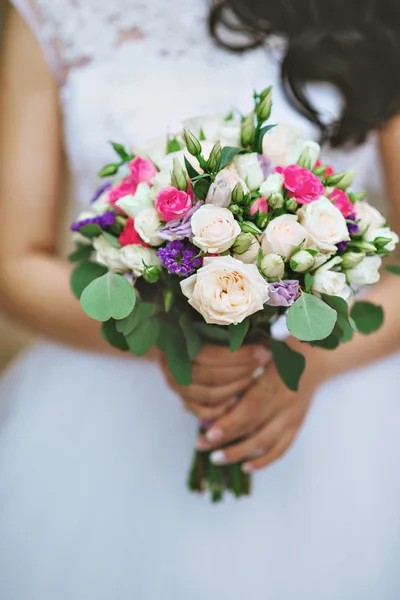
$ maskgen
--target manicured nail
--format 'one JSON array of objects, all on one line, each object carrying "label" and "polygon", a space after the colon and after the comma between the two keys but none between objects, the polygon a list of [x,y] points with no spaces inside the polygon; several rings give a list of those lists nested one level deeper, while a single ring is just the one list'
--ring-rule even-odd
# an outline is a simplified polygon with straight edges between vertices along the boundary
[{"label": "manicured nail", "polygon": [[261,346],[260,346],[255,349],[253,353],[253,357],[257,363],[261,366],[264,366],[268,364],[271,358],[271,354],[268,350]]},{"label": "manicured nail", "polygon": [[211,454],[210,459],[212,463],[218,465],[222,465],[226,463],[226,456],[224,452],[222,451],[216,451]]},{"label": "manicured nail", "polygon": [[249,473],[253,472],[254,469],[251,463],[246,463],[242,465],[242,471],[245,473]]},{"label": "manicured nail", "polygon": [[223,434],[222,430],[218,429],[210,429],[206,434],[206,438],[208,441],[212,443],[217,442],[222,439],[223,435]]},{"label": "manicured nail", "polygon": [[260,366],[253,372],[252,377],[255,380],[259,379],[264,373],[265,372],[265,368],[261,366]]},{"label": "manicured nail", "polygon": [[197,448],[201,451],[205,451],[209,449],[209,444],[205,441],[202,439],[200,440],[199,440],[197,444]]}]

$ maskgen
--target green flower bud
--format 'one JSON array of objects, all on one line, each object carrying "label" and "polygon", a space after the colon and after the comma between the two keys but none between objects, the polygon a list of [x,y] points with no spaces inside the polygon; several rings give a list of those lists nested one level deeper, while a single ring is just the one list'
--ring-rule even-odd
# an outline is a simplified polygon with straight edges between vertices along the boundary
[{"label": "green flower bud", "polygon": [[248,116],[243,119],[241,126],[241,142],[242,146],[246,148],[252,145],[254,140],[254,137],[256,129],[254,121],[254,112],[251,112]]},{"label": "green flower bud", "polygon": [[279,279],[283,278],[285,270],[285,266],[283,258],[279,255],[275,254],[268,254],[261,260],[260,265],[260,270],[263,275],[268,279],[279,278]]},{"label": "green flower bud", "polygon": [[217,171],[218,164],[221,156],[222,148],[221,150],[221,145],[219,141],[217,141],[214,146],[210,154],[209,158],[207,162],[207,166],[210,171],[213,172]]},{"label": "green flower bud", "polygon": [[256,113],[258,117],[259,121],[264,122],[268,120],[271,115],[272,107],[272,94],[270,90],[260,101],[256,108]]},{"label": "green flower bud", "polygon": [[[271,96],[272,96],[272,86],[269,86],[263,90],[258,96],[260,100],[261,101],[265,99],[266,97]],[[257,98],[257,95],[256,96]]]},{"label": "green flower bud", "polygon": [[348,193],[349,200],[354,204],[355,202],[363,200],[367,195],[367,192],[354,193],[350,192],[351,193]]},{"label": "green flower bud", "polygon": [[232,193],[232,199],[235,204],[240,204],[244,202],[245,196],[244,190],[242,185],[239,181],[235,186]]},{"label": "green flower bud", "polygon": [[243,208],[239,206],[236,204],[232,204],[227,208],[235,215],[241,215],[243,212]]},{"label": "green flower bud", "polygon": [[248,251],[254,239],[253,235],[250,233],[240,233],[236,239],[232,247],[233,253],[241,255]]},{"label": "green flower bud", "polygon": [[311,169],[312,165],[312,156],[309,148],[306,147],[302,152],[297,162],[298,165],[302,167],[307,169]]},{"label": "green flower bud", "polygon": [[268,205],[273,209],[279,209],[283,207],[284,203],[284,199],[281,193],[273,193],[268,199]]},{"label": "green flower bud", "polygon": [[174,295],[171,289],[166,289],[163,294],[164,298],[164,303],[165,313],[169,313],[172,307],[174,299]]},{"label": "green flower bud", "polygon": [[348,171],[335,174],[328,177],[326,181],[327,186],[330,186],[341,190],[346,191],[348,187],[352,184],[355,176],[355,170],[353,169]]},{"label": "green flower bud", "polygon": [[267,213],[265,214],[260,214],[256,219],[256,225],[262,230],[264,230],[266,227],[268,223],[269,219],[269,215]]},{"label": "green flower bud", "polygon": [[145,281],[151,284],[157,283],[159,279],[160,275],[160,273],[159,269],[155,266],[151,266],[146,268],[143,274],[143,279],[144,277]]},{"label": "green flower bud", "polygon": [[374,244],[364,241],[353,241],[349,243],[349,248],[353,248],[367,254],[376,254],[376,248]]},{"label": "green flower bud", "polygon": [[244,222],[240,224],[240,225],[242,232],[247,233],[251,233],[254,235],[260,235],[262,232],[255,224],[249,221],[244,221]]},{"label": "green flower bud", "polygon": [[365,257],[365,253],[359,252],[355,252],[349,251],[351,252],[346,252],[342,257],[342,261],[341,265],[345,271],[346,270],[351,269],[357,267],[362,261]]},{"label": "green flower bud", "polygon": [[315,258],[311,253],[306,250],[302,250],[293,255],[290,261],[290,266],[293,271],[301,273],[305,272],[309,270],[314,266],[315,262]]},{"label": "green flower bud", "polygon": [[289,212],[297,212],[298,206],[297,201],[293,198],[289,198],[286,202],[286,207]]},{"label": "green flower bud", "polygon": [[192,133],[187,129],[185,127],[184,132],[184,140],[188,150],[190,154],[191,154],[196,157],[198,157],[202,152],[202,148],[200,142],[193,133]]},{"label": "green flower bud", "polygon": [[173,168],[171,181],[173,186],[182,191],[187,191],[188,187],[187,175],[181,164],[177,158],[173,158]]}]

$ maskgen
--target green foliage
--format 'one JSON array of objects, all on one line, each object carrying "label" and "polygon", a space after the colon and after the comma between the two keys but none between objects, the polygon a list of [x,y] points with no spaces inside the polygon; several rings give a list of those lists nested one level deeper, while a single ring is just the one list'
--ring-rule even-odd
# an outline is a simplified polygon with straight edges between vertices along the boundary
[{"label": "green foliage", "polygon": [[250,318],[246,318],[245,320],[240,323],[236,325],[231,325],[228,327],[229,335],[229,344],[231,352],[235,352],[241,347],[244,342],[250,326]]},{"label": "green foliage", "polygon": [[294,351],[284,342],[272,338],[270,342],[271,351],[273,356],[276,367],[281,378],[285,384],[290,390],[294,391],[298,390],[301,377],[305,369],[306,362],[304,356]]},{"label": "green foliage", "polygon": [[217,170],[219,171],[223,169],[228,166],[237,155],[242,154],[248,151],[242,148],[232,147],[223,147],[221,153],[219,161]]},{"label": "green foliage", "polygon": [[117,330],[116,325],[117,322],[112,319],[103,323],[101,327],[101,333],[104,340],[106,341],[112,346],[122,351],[130,350],[124,336]]},{"label": "green foliage", "polygon": [[164,322],[162,329],[162,334],[164,338],[163,343],[165,349],[168,366],[175,380],[179,385],[188,386],[192,384],[192,366],[187,349],[186,341],[182,330],[178,327],[168,322]]},{"label": "green foliage", "polygon": [[116,320],[120,320],[126,318],[132,311],[135,305],[136,299],[136,294],[132,285],[122,276],[110,271],[109,272],[93,281],[84,290],[81,297],[81,305],[85,313],[92,318],[99,321],[107,321],[112,318]]},{"label": "green foliage", "polygon": [[101,169],[101,170],[98,174],[99,177],[104,178],[109,177],[115,175],[118,171],[120,164],[117,164],[113,163],[107,165]]},{"label": "green foliage", "polygon": [[175,153],[180,151],[182,147],[180,143],[176,137],[172,138],[169,138],[167,144],[167,154]]},{"label": "green foliage", "polygon": [[85,225],[78,230],[81,235],[90,239],[100,236],[102,233],[102,231],[99,225],[92,223],[93,224],[89,224]]},{"label": "green foliage", "polygon": [[71,274],[70,283],[71,288],[75,296],[79,299],[85,289],[91,282],[107,273],[107,268],[100,264],[88,261],[84,261],[77,266]]},{"label": "green foliage", "polygon": [[141,302],[137,302],[133,310],[126,318],[119,321],[116,323],[117,330],[127,336],[133,332],[138,326],[156,315],[156,303],[147,302],[143,302],[139,301]]},{"label": "green foliage", "polygon": [[224,327],[215,325],[211,325],[201,322],[196,322],[195,327],[202,339],[209,343],[220,345],[229,345],[229,332],[227,327]]},{"label": "green foliage", "polygon": [[69,262],[73,263],[83,261],[81,260],[89,259],[91,254],[93,250],[93,248],[91,244],[84,244],[80,243],[75,251],[74,251],[68,255],[68,258]]},{"label": "green foliage", "polygon": [[380,329],[383,324],[384,318],[383,308],[366,301],[361,301],[355,303],[351,311],[351,317],[358,332],[365,335],[368,335],[373,333]]},{"label": "green foliage", "polygon": [[124,163],[125,162],[130,160],[134,157],[128,153],[123,145],[118,143],[112,142],[110,142],[110,143],[115,151]]},{"label": "green foliage", "polygon": [[154,316],[139,324],[130,334],[125,337],[129,348],[133,354],[139,357],[143,356],[155,346],[157,345],[160,333],[160,320],[155,316]]},{"label": "green foliage", "polygon": [[315,278],[310,272],[306,273],[304,279],[305,290],[308,294],[310,292],[312,287],[314,283]]},{"label": "green foliage", "polygon": [[118,242],[118,238],[111,234],[106,232],[103,232],[103,235],[108,243],[113,247],[117,249],[121,248],[121,245],[119,241]]},{"label": "green foliage", "polygon": [[263,127],[258,131],[256,133],[253,150],[258,153],[261,154],[263,153],[263,141],[266,134],[267,133],[271,130],[277,126],[275,125],[270,125]]},{"label": "green foliage", "polygon": [[400,265],[387,265],[386,264],[385,269],[391,273],[396,275],[400,275]]},{"label": "green foliage", "polygon": [[187,313],[183,313],[179,320],[179,324],[185,339],[188,355],[190,360],[193,361],[196,357],[200,351],[203,345],[201,338],[194,326],[193,321]]},{"label": "green foliage", "polygon": [[287,325],[290,332],[297,338],[302,341],[309,341],[322,340],[328,337],[332,332],[337,321],[337,312],[320,299],[304,292],[297,301],[292,306],[289,310],[287,320]]}]

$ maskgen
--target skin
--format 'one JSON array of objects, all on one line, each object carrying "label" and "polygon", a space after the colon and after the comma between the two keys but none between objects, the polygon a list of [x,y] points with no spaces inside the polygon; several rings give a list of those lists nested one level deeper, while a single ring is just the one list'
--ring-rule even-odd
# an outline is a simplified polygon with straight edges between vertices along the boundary
[{"label": "skin", "polygon": [[[14,318],[37,333],[83,349],[98,352],[113,352],[101,338],[98,324],[86,317],[69,288],[70,267],[57,253],[58,227],[61,189],[62,139],[57,88],[34,36],[16,11],[11,10],[3,49],[0,88],[0,215],[0,301],[2,309]],[[160,361],[169,384],[182,398],[185,406],[200,418],[215,421],[207,436],[199,440],[199,448],[220,450],[227,444],[231,444],[224,454],[215,457],[226,462],[244,460],[246,471],[263,468],[284,454],[291,444],[303,422],[316,388],[322,381],[321,372],[327,378],[372,361],[398,349],[400,334],[400,320],[397,314],[396,298],[400,291],[400,278],[390,277],[372,290],[371,299],[384,306],[387,321],[380,332],[366,339],[359,337],[334,353],[301,347],[308,360],[308,367],[298,393],[289,392],[281,382],[268,352],[258,346],[244,348],[234,355],[221,348],[206,347],[194,362],[193,385],[182,389],[173,381],[163,358],[156,352],[149,357]],[[400,193],[397,184],[397,174],[400,163],[400,119],[394,119],[381,134],[382,157],[395,216],[394,226],[400,231]],[[255,370],[261,366],[264,370],[262,376],[255,380]],[[245,443],[235,444],[234,440],[247,435]],[[291,339],[291,345],[298,349],[299,343]],[[236,397],[244,392],[242,399],[238,402]]]}]

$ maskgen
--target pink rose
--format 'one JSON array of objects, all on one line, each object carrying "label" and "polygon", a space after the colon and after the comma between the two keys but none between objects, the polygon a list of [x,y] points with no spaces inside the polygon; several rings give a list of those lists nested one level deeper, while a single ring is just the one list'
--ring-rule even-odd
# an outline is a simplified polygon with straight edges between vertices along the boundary
[{"label": "pink rose", "polygon": [[300,204],[307,204],[317,200],[324,194],[324,187],[320,179],[309,170],[298,165],[291,165],[285,168],[279,167],[275,170],[284,176],[284,185],[288,191],[290,196],[296,200]]},{"label": "pink rose", "polygon": [[133,183],[137,185],[140,183],[145,183],[150,184],[152,180],[158,172],[158,171],[154,164],[150,160],[139,157],[137,157],[130,161],[127,165],[131,173],[130,178]]},{"label": "pink rose", "polygon": [[109,194],[109,203],[115,206],[116,202],[125,196],[130,195],[134,195],[137,189],[137,185],[129,178],[125,178],[119,185],[114,188],[110,189]]},{"label": "pink rose", "polygon": [[188,193],[179,190],[172,186],[169,186],[161,189],[156,198],[155,205],[156,210],[164,221],[167,222],[183,218],[192,207],[192,201],[191,197]]},{"label": "pink rose", "polygon": [[122,232],[119,237],[119,241],[122,246],[126,246],[134,244],[143,246],[148,248],[150,246],[144,242],[135,228],[135,224],[133,219],[129,218],[128,219],[125,226]]},{"label": "pink rose", "polygon": [[333,201],[335,206],[337,207],[345,218],[348,218],[350,215],[355,213],[355,206],[352,204],[347,195],[344,191],[335,189],[329,197],[329,199]]},{"label": "pink rose", "polygon": [[250,209],[250,215],[253,216],[257,214],[264,214],[268,213],[268,206],[266,198],[262,197],[254,201]]}]

